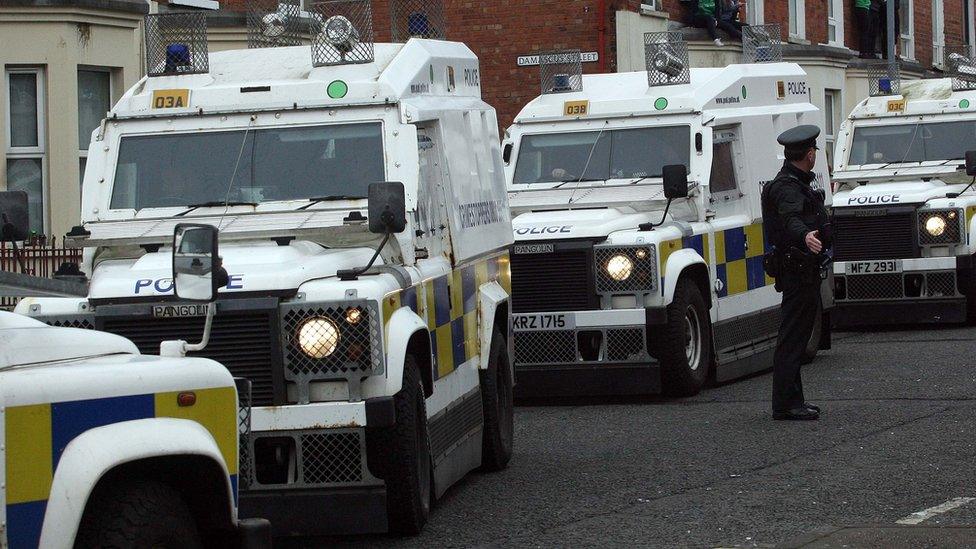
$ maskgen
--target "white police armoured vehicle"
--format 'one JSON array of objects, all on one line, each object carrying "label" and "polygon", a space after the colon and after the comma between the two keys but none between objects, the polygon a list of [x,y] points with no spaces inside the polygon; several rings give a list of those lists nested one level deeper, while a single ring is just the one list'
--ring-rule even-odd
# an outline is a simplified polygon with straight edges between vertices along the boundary
[{"label": "white police armoured vehicle", "polygon": [[[796,64],[782,62],[735,64],[720,68],[688,69],[686,45],[675,34],[646,36],[647,72],[579,75],[576,53],[542,54],[543,94],[524,107],[506,133],[504,152],[515,238],[511,260],[514,353],[519,395],[665,392],[679,396],[698,392],[711,373],[720,381],[770,367],[778,326],[779,296],[763,270],[764,239],[760,200],[761,186],[775,176],[783,164],[782,148],[775,141],[780,132],[800,124],[821,124],[822,116],[810,101],[806,73]],[[815,185],[825,188],[826,166],[821,154]],[[821,338],[818,331],[808,352],[814,353]]]},{"label": "white police armoured vehicle", "polygon": [[474,468],[505,468],[513,450],[512,373],[508,347],[509,244],[513,241],[494,109],[481,100],[478,59],[464,44],[411,37],[406,43],[372,43],[368,24],[353,13],[327,11],[368,2],[323,3],[314,18],[313,46],[272,47],[206,54],[205,42],[167,44],[166,31],[187,14],[151,16],[146,28],[163,36],[147,36],[150,74],[125,94],[94,135],[83,187],[83,224],[71,235],[85,250],[83,268],[91,277],[88,299],[34,301],[27,313],[52,323],[81,317],[100,329],[128,336],[145,350],[201,329],[208,308],[172,296],[170,235],[178,222],[210,225],[219,228],[222,263],[229,275],[216,307],[207,355],[253,383],[252,427],[241,475],[241,513],[271,519],[276,535],[376,531],[416,534],[425,522],[433,499]]},{"label": "white police armoured vehicle", "polygon": [[[223,366],[209,359],[141,355],[135,344],[120,336],[86,329],[86,319],[64,317],[57,328],[15,313],[0,311],[0,548],[133,547],[181,548],[210,546],[253,547],[269,545],[270,528],[255,521],[237,522],[238,434],[238,393],[235,381]],[[60,295],[76,293],[71,285],[7,272],[0,273],[0,295]],[[3,241],[28,234],[26,193],[0,193],[0,213],[7,216],[2,224]],[[25,298],[24,304],[29,308],[36,298]],[[246,391],[241,394],[246,413]]]},{"label": "white police armoured vehicle", "polygon": [[836,188],[833,211],[836,238],[834,262],[836,321],[846,325],[915,322],[959,322],[976,319],[976,279],[974,275],[976,247],[976,191],[972,187],[976,156],[971,157],[969,169],[964,165],[967,151],[976,149],[976,64],[971,58],[949,59],[960,73],[957,77],[900,82],[900,94],[895,79],[883,79],[883,85],[874,85],[874,94],[857,105],[838,132],[833,178]]}]

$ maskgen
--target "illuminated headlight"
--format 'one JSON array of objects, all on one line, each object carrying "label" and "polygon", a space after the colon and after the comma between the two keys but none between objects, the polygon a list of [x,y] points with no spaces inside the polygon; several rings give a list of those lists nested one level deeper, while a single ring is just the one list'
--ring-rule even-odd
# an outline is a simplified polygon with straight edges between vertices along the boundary
[{"label": "illuminated headlight", "polygon": [[632,274],[634,265],[632,261],[627,257],[621,254],[617,254],[610,258],[607,262],[605,268],[608,275],[613,279],[619,282],[627,280]]},{"label": "illuminated headlight", "polygon": [[340,333],[338,327],[332,320],[320,317],[313,317],[303,322],[299,327],[297,335],[297,342],[302,351],[311,358],[320,359],[328,357],[336,351],[340,338]]},{"label": "illuminated headlight", "polygon": [[946,222],[944,218],[935,214],[934,216],[929,217],[925,224],[925,229],[932,237],[938,237],[945,233],[946,226]]}]

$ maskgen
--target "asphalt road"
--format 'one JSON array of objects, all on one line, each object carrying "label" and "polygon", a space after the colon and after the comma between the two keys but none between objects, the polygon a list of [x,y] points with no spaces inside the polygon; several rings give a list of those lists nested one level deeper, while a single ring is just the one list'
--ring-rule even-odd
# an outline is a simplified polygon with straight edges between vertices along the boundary
[{"label": "asphalt road", "polygon": [[[470,475],[438,502],[423,535],[403,541],[381,536],[305,541],[297,546],[416,547],[560,547],[572,546],[737,547],[772,546],[824,528],[866,524],[887,525],[955,498],[976,497],[976,410],[973,399],[976,386],[976,329],[958,327],[835,334],[834,348],[803,369],[807,398],[825,409],[819,422],[773,422],[769,412],[770,373],[707,389],[695,398],[535,404],[516,409],[516,450],[510,467],[502,473]],[[975,500],[922,521],[921,526],[976,524]]]}]

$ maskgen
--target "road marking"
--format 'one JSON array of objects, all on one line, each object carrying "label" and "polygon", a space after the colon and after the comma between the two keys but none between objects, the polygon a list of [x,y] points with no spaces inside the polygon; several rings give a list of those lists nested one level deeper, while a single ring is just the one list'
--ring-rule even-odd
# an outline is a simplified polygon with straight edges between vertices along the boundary
[{"label": "road marking", "polygon": [[957,497],[937,506],[932,507],[915,513],[896,521],[897,524],[908,525],[916,525],[932,517],[952,510],[967,504],[972,501],[976,500],[976,498],[970,497]]}]

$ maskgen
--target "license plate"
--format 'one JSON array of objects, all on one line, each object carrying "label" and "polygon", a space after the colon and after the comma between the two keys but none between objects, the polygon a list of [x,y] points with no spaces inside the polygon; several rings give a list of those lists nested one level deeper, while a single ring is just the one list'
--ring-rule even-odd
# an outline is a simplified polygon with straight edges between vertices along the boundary
[{"label": "license plate", "polygon": [[517,314],[513,315],[513,326],[516,331],[562,330],[575,329],[575,316],[572,314],[560,314]]},{"label": "license plate", "polygon": [[185,108],[189,106],[189,89],[162,89],[153,91],[152,104],[152,109],[177,108]]},{"label": "license plate", "polygon": [[191,305],[161,305],[152,307],[152,316],[158,318],[173,318],[194,317],[205,316],[207,313],[207,304],[193,304]]},{"label": "license plate", "polygon": [[528,254],[551,253],[554,251],[554,245],[550,243],[548,244],[530,244],[516,245],[514,248],[514,254]]},{"label": "license plate", "polygon": [[902,272],[902,264],[901,260],[877,260],[873,261],[847,262],[845,269],[846,275],[876,274],[883,273],[898,273]]},{"label": "license plate", "polygon": [[588,114],[589,102],[588,100],[581,100],[577,101],[568,101],[564,102],[564,116],[583,116]]}]

